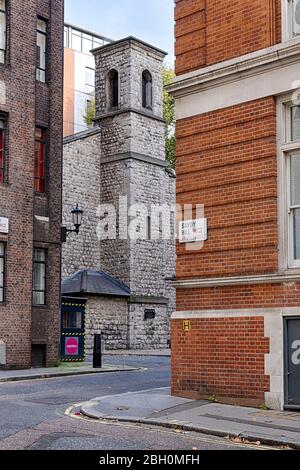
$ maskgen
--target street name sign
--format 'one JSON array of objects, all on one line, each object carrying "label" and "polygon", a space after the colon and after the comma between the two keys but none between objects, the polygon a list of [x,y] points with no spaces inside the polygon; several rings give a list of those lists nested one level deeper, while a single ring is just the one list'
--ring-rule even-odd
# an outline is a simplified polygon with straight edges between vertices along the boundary
[{"label": "street name sign", "polygon": [[204,219],[187,220],[180,222],[179,227],[179,239],[180,243],[185,243],[202,242],[207,240],[207,219],[203,218]]},{"label": "street name sign", "polygon": [[0,217],[0,233],[8,234],[9,232],[9,220],[8,218]]}]

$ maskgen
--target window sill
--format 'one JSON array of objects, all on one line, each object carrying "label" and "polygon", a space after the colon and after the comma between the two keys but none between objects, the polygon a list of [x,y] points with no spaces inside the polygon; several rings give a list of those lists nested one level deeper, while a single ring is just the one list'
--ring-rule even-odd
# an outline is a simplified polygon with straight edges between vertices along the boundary
[{"label": "window sill", "polygon": [[285,41],[291,41],[296,40],[300,38],[300,34],[292,34],[290,33],[288,37],[286,37]]},{"label": "window sill", "polygon": [[45,82],[40,80],[36,79],[36,83],[41,85],[42,87],[47,88],[49,87],[49,84],[47,80]]},{"label": "window sill", "polygon": [[4,61],[6,62],[0,62],[0,70],[2,69],[6,69],[10,68],[10,66],[8,62],[9,61]]},{"label": "window sill", "polygon": [[144,107],[143,105],[143,109],[145,112],[152,113],[153,113],[153,108],[149,107]]},{"label": "window sill", "polygon": [[287,274],[285,275],[292,274],[299,274],[300,276],[300,266],[290,266],[292,267],[288,267],[285,271],[284,269],[283,274]]},{"label": "window sill", "polygon": [[116,112],[120,110],[121,110],[121,106],[119,105],[117,106],[113,106],[107,109],[108,114],[109,113],[112,112]]}]

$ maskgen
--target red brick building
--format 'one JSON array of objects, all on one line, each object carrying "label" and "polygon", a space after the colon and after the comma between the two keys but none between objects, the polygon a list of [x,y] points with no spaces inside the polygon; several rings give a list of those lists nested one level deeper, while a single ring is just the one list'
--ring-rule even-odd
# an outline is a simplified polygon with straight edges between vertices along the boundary
[{"label": "red brick building", "polygon": [[23,368],[41,364],[52,365],[58,361],[59,327],[60,275],[61,179],[62,129],[63,9],[63,0],[27,0],[23,2],[15,0],[0,0],[0,319],[0,366],[8,368],[16,367]]},{"label": "red brick building", "polygon": [[182,204],[203,204],[208,224],[208,238],[201,250],[194,251],[179,242],[177,250],[177,310],[172,319],[172,394],[196,398],[213,397],[219,401],[259,406],[264,403],[273,408],[300,407],[300,99],[300,0],[175,0],[176,79],[170,90],[176,98],[177,114],[177,203]]}]

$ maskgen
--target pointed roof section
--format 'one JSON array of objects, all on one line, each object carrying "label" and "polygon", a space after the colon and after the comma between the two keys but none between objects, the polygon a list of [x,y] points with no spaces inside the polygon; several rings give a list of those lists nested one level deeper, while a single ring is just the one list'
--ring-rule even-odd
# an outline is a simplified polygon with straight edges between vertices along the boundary
[{"label": "pointed roof section", "polygon": [[82,270],[63,280],[62,285],[62,295],[78,294],[82,294],[86,295],[89,294],[102,296],[125,297],[130,297],[130,289],[124,284],[102,271],[86,270]]}]

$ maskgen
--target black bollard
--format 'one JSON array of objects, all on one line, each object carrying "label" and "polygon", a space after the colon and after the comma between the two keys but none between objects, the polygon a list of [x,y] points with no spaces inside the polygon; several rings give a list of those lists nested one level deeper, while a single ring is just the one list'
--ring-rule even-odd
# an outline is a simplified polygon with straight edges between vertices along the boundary
[{"label": "black bollard", "polygon": [[93,361],[93,368],[102,368],[102,341],[101,334],[95,334],[94,337],[94,342]]}]

